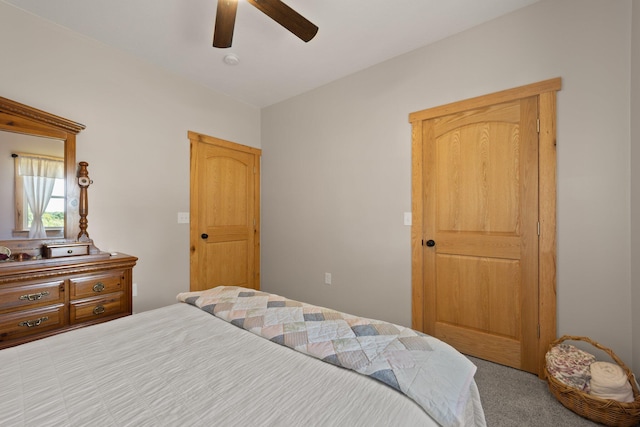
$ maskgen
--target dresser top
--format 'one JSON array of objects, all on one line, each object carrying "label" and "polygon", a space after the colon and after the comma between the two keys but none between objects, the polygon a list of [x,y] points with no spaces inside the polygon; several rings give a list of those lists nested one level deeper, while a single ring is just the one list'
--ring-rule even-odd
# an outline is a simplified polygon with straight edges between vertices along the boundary
[{"label": "dresser top", "polygon": [[40,259],[20,261],[0,261],[0,284],[18,276],[31,275],[38,275],[45,276],[49,275],[82,273],[96,269],[113,268],[121,267],[126,268],[133,267],[137,261],[137,257],[121,253],[113,253],[102,252],[95,254],[45,259]]}]

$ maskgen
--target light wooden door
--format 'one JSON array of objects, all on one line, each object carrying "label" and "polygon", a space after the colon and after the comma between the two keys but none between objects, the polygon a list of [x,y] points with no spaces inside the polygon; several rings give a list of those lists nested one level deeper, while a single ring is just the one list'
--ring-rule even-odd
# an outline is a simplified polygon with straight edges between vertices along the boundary
[{"label": "light wooden door", "polygon": [[190,235],[191,245],[190,265],[191,275],[191,290],[196,291],[223,285],[259,289],[259,180],[260,150],[207,136],[190,132],[189,137],[191,141],[191,231]]},{"label": "light wooden door", "polygon": [[539,189],[539,96],[534,95],[483,105],[463,104],[420,121],[419,135],[423,170],[420,186],[421,209],[421,217],[413,217],[420,223],[421,235],[415,258],[420,257],[421,283],[413,285],[421,287],[422,318],[420,324],[422,330],[447,342],[464,353],[534,373],[540,373],[540,328],[539,233],[540,216]]}]

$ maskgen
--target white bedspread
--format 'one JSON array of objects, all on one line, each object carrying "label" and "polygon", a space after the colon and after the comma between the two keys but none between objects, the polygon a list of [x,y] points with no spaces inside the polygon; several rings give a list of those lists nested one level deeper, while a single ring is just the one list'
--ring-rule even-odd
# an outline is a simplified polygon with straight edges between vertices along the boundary
[{"label": "white bedspread", "polygon": [[[437,425],[416,403],[395,390],[367,377],[336,367],[270,342],[186,304],[174,305],[59,335],[0,351],[0,426],[330,426],[432,426]],[[466,412],[469,426],[484,426],[485,422],[476,386],[473,382]]]}]

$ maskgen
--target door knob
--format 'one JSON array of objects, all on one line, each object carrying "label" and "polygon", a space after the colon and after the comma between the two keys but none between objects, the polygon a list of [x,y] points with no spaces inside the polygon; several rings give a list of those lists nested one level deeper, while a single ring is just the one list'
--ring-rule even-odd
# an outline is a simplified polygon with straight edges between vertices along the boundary
[{"label": "door knob", "polygon": [[202,235],[201,233],[201,238],[203,239],[207,239],[209,237],[208,234],[204,233]]},{"label": "door knob", "polygon": [[426,245],[426,246],[431,247],[435,246],[435,244],[436,244],[434,240],[427,240]]}]

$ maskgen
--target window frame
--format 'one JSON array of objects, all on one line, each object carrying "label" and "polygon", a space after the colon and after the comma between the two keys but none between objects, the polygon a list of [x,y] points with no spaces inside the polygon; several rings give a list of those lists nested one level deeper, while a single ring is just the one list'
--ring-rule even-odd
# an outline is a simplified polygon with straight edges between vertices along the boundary
[{"label": "window frame", "polygon": [[[17,237],[21,236],[29,232],[28,215],[28,206],[24,191],[24,183],[23,178],[19,173],[18,161],[20,157],[34,157],[62,162],[64,165],[65,157],[49,156],[40,154],[24,153],[13,153],[14,161],[14,219],[15,219],[13,235]],[[64,230],[64,227],[45,227],[48,236]],[[53,198],[66,200],[66,185],[65,178],[58,178],[63,180],[63,186],[62,196],[50,196]]]}]

